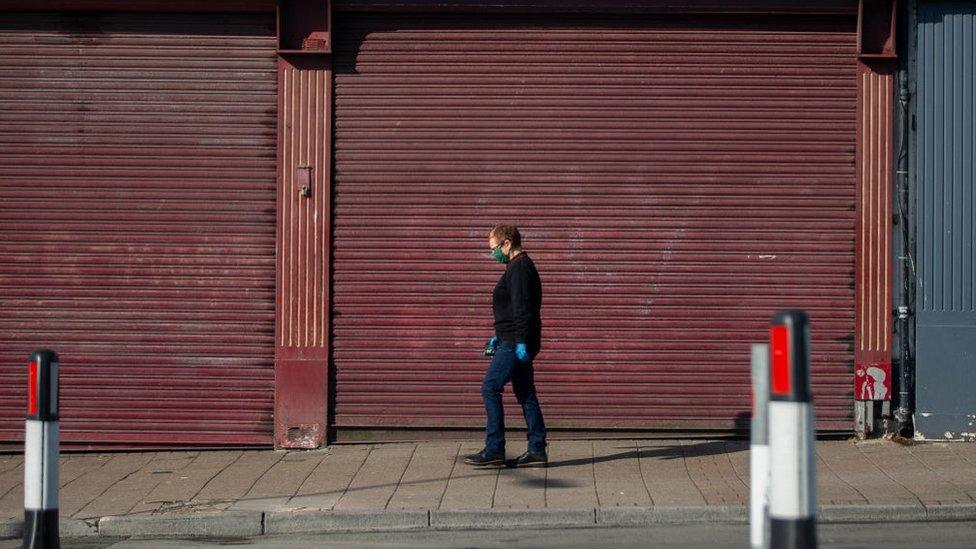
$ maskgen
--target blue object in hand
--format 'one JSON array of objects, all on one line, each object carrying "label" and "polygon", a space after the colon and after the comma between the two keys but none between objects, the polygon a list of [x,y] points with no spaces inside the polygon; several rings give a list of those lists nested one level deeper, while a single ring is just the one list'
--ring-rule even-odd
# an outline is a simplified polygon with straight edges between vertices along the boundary
[{"label": "blue object in hand", "polygon": [[516,346],[516,354],[519,360],[523,362],[526,362],[530,361],[530,356],[525,343],[518,343]]}]

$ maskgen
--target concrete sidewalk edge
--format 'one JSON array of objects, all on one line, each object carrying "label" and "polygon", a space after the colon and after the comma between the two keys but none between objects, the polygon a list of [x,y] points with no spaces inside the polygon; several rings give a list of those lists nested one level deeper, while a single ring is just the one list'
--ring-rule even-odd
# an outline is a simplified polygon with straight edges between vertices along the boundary
[{"label": "concrete sidewalk edge", "polygon": [[226,511],[222,512],[191,514],[117,516],[102,517],[98,522],[98,535],[115,537],[136,536],[255,536],[264,534],[264,513],[259,511]]},{"label": "concrete sidewalk edge", "polygon": [[450,530],[467,529],[522,528],[558,526],[591,526],[596,524],[594,508],[575,508],[565,509],[547,508],[545,509],[504,509],[482,510],[431,510],[430,515],[430,527],[434,529],[446,529]]},{"label": "concrete sidewalk edge", "polygon": [[[96,535],[110,537],[140,536],[144,537],[251,536],[297,533],[400,531],[429,529],[442,530],[516,528],[637,526],[659,524],[689,524],[706,522],[741,524],[749,522],[746,506],[713,506],[709,507],[636,507],[545,509],[340,511],[232,511],[179,515],[106,516],[96,520],[62,519],[60,523],[61,537],[74,538]],[[976,521],[976,504],[922,505],[826,505],[818,507],[817,521],[821,523],[955,521]],[[21,538],[23,524],[21,520],[0,520],[0,539]]]},{"label": "concrete sidewalk edge", "polygon": [[709,507],[628,507],[596,508],[596,521],[597,525],[618,526],[662,524],[689,524],[706,522],[719,523],[747,523],[749,519],[747,508],[743,506],[713,506]]},{"label": "concrete sidewalk edge", "polygon": [[[59,532],[61,537],[68,538],[78,538],[98,535],[98,520],[67,519],[59,519]],[[8,539],[21,538],[23,534],[23,521],[17,520],[0,520],[0,539]]]},{"label": "concrete sidewalk edge", "polygon": [[399,511],[282,511],[266,512],[264,520],[264,533],[269,535],[295,533],[341,532],[393,531],[425,529],[430,525],[429,510],[401,510]]}]

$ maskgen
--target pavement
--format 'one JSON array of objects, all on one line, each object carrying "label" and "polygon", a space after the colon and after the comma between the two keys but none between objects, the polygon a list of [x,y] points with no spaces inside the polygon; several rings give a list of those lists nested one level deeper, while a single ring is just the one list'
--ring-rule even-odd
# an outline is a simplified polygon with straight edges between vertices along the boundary
[{"label": "pavement", "polygon": [[[169,451],[64,454],[61,459],[60,526],[63,537],[106,536],[253,536],[297,533],[635,526],[654,524],[741,524],[748,521],[748,441],[698,440],[552,440],[548,469],[475,468],[464,464],[461,457],[480,449],[480,442],[439,441],[415,443],[336,445],[317,451]],[[907,446],[883,440],[853,442],[823,440],[816,443],[818,521],[824,523],[894,521],[976,521],[976,443],[930,443]],[[20,454],[0,455],[0,538],[20,537],[23,513],[23,460]],[[518,455],[525,446],[509,442],[509,456]]]}]

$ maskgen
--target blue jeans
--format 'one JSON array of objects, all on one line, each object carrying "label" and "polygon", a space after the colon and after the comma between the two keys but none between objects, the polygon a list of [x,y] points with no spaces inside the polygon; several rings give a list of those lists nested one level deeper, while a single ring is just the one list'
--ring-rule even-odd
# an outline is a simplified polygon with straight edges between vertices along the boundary
[{"label": "blue jeans", "polygon": [[534,374],[532,362],[523,362],[518,359],[513,345],[506,343],[500,343],[485,375],[482,385],[482,394],[487,416],[486,438],[485,449],[489,455],[501,454],[505,453],[505,433],[502,391],[505,384],[511,381],[516,398],[522,408],[527,427],[528,449],[532,451],[546,451],[546,430],[534,383]]}]

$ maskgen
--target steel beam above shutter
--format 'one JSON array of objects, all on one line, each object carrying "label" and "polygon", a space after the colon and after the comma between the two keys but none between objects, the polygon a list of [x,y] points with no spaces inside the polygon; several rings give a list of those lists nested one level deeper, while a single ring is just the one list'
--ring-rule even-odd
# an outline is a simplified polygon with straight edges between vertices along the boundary
[{"label": "steel beam above shutter", "polygon": [[63,440],[81,444],[117,444],[129,447],[196,444],[271,445],[274,388],[276,56],[274,14],[179,14],[76,12],[36,14],[0,13],[0,331],[0,439],[21,438],[26,356],[36,346],[56,349],[61,358]]},{"label": "steel beam above shutter", "polygon": [[[724,16],[520,14],[371,14],[337,13],[334,24],[335,78],[334,314],[335,424],[342,428],[484,426],[479,386],[486,363],[480,352],[492,330],[490,292],[501,270],[486,257],[486,232],[497,221],[518,224],[545,283],[543,350],[535,367],[540,398],[549,426],[572,428],[739,428],[747,426],[750,402],[750,343],[763,341],[771,314],[778,308],[807,309],[813,324],[812,366],[818,428],[850,430],[852,413],[855,242],[856,32],[854,16]],[[510,394],[506,403],[513,419],[520,414]]]},{"label": "steel beam above shutter", "polygon": [[629,0],[625,2],[609,2],[605,0],[438,0],[434,2],[427,0],[332,0],[335,9],[346,11],[428,12],[436,9],[439,13],[450,12],[479,13],[559,13],[638,14],[655,13],[672,14],[677,13],[692,14],[713,13],[759,14],[852,15],[857,13],[858,6],[855,0],[821,0],[814,2],[799,0],[740,0],[736,2],[725,0]]}]

